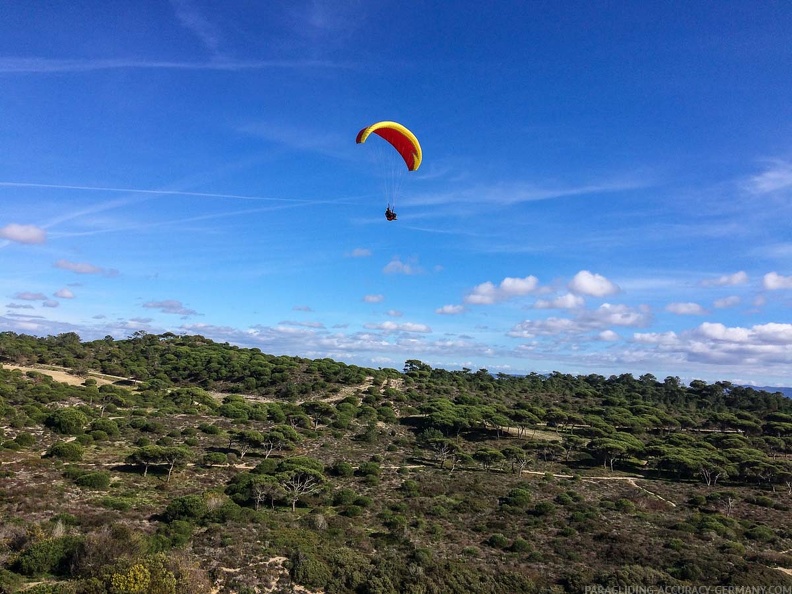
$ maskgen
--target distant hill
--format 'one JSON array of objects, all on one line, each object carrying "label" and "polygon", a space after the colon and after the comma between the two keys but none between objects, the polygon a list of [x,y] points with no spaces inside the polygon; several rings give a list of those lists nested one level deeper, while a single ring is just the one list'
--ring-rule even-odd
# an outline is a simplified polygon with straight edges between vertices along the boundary
[{"label": "distant hill", "polygon": [[762,386],[758,386],[753,388],[760,391],[765,391],[771,393],[779,392],[789,398],[792,398],[792,387],[782,387]]}]

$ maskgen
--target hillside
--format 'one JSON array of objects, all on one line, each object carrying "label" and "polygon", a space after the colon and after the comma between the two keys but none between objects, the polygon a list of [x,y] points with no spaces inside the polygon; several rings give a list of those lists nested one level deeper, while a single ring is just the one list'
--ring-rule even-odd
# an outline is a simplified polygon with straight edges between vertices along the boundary
[{"label": "hillside", "polygon": [[73,334],[42,338],[0,332],[0,518],[0,592],[65,593],[187,592],[460,593],[584,592],[587,586],[792,585],[792,526],[792,402],[782,395],[722,382],[682,384],[677,378],[553,374],[516,377],[469,370],[450,372],[409,359],[402,370],[361,368],[333,361],[274,356],[193,336],[135,334],[131,339],[82,342]]}]

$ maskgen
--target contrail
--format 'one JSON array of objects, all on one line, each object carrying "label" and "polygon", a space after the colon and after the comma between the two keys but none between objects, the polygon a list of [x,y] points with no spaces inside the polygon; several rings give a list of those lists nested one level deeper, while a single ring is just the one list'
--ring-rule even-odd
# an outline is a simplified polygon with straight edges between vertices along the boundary
[{"label": "contrail", "polygon": [[154,195],[170,195],[177,196],[219,198],[259,201],[287,202],[294,203],[317,204],[316,200],[254,196],[231,194],[215,193],[193,192],[173,190],[159,190],[123,188],[66,185],[12,182],[0,182],[0,187],[38,188],[104,192],[131,193]]}]

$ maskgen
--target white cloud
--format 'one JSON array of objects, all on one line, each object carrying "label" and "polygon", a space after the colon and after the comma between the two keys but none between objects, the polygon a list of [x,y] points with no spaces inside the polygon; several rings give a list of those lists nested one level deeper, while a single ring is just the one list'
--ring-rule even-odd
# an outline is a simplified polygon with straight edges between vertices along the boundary
[{"label": "white cloud", "polygon": [[490,304],[516,297],[527,295],[535,291],[538,286],[538,279],[534,276],[528,276],[523,278],[505,277],[498,287],[489,281],[480,284],[474,287],[464,298],[465,303],[482,305],[486,304]]},{"label": "white cloud", "polygon": [[466,310],[463,305],[445,305],[436,309],[435,313],[442,315],[457,315],[462,313]]},{"label": "white cloud", "polygon": [[551,317],[543,320],[526,320],[514,326],[506,335],[517,338],[533,338],[539,336],[556,336],[561,334],[578,336],[595,332],[599,334],[613,326],[622,327],[646,327],[652,318],[648,307],[632,308],[626,305],[610,304],[606,303],[594,310],[580,311],[575,318],[569,318]]},{"label": "white cloud", "polygon": [[55,308],[59,306],[61,304],[57,301],[53,300],[45,300],[42,305],[45,307],[51,308]]},{"label": "white cloud", "polygon": [[54,267],[66,270],[79,274],[97,274],[107,276],[114,276],[118,274],[118,271],[114,269],[107,269],[88,263],[79,263],[73,262],[63,259],[54,262]]},{"label": "white cloud", "polygon": [[728,327],[721,323],[704,322],[696,328],[678,334],[673,332],[634,334],[633,340],[636,345],[645,345],[651,348],[643,353],[644,360],[658,360],[662,358],[675,362],[677,369],[684,363],[695,364],[698,370],[702,364],[762,370],[777,368],[784,370],[792,363],[792,324],[772,323],[757,325],[750,327]]},{"label": "white cloud", "polygon": [[372,254],[372,250],[365,248],[354,248],[348,255],[353,258],[357,258],[370,257]]},{"label": "white cloud", "polygon": [[766,290],[792,289],[792,276],[782,276],[775,272],[771,272],[764,275],[763,280],[763,285]]},{"label": "white cloud", "polygon": [[729,296],[717,300],[713,303],[714,307],[719,308],[726,308],[735,306],[741,304],[741,298],[738,296]]},{"label": "white cloud", "polygon": [[620,336],[615,332],[611,330],[604,330],[599,335],[600,340],[605,341],[611,342],[620,340]]},{"label": "white cloud", "polygon": [[387,274],[398,274],[411,275],[420,273],[421,269],[413,264],[402,262],[400,258],[395,257],[384,267],[383,272]]},{"label": "white cloud", "polygon": [[325,327],[323,323],[315,321],[314,322],[308,321],[294,321],[287,320],[279,322],[279,325],[286,326],[295,326],[299,327],[320,329]]},{"label": "white cloud", "polygon": [[311,307],[306,305],[296,305],[298,306],[293,306],[292,309],[294,311],[307,312],[311,312],[313,311]]},{"label": "white cloud", "polygon": [[708,312],[699,304],[691,302],[676,302],[668,304],[665,308],[666,311],[679,315],[702,315]]},{"label": "white cloud", "polygon": [[572,293],[568,293],[551,300],[537,300],[533,307],[537,309],[577,309],[583,307],[586,301],[581,297]]},{"label": "white cloud", "polygon": [[66,288],[62,288],[54,293],[54,296],[64,299],[70,299],[74,298],[74,294],[70,289]]},{"label": "white cloud", "polygon": [[384,296],[381,294],[370,294],[363,297],[363,301],[367,303],[380,303],[384,301]]},{"label": "white cloud", "polygon": [[583,270],[578,272],[569,284],[569,288],[575,293],[595,297],[602,297],[618,293],[620,290],[618,286],[599,274],[594,274],[587,270]]},{"label": "white cloud", "polygon": [[402,311],[396,310],[389,310],[385,313],[390,317],[402,317],[403,315]]},{"label": "white cloud", "polygon": [[398,332],[415,333],[431,333],[432,331],[430,327],[423,324],[412,323],[408,322],[404,323],[398,323],[387,321],[379,324],[366,324],[364,327],[368,329],[379,330],[385,333],[394,333]]},{"label": "white cloud", "polygon": [[723,275],[715,279],[706,280],[701,283],[704,286],[730,286],[746,284],[749,281],[747,273],[743,271],[741,271],[727,275]]},{"label": "white cloud", "polygon": [[43,301],[48,298],[42,293],[24,292],[19,292],[14,295],[13,299],[16,299],[30,301]]},{"label": "white cloud", "polygon": [[6,305],[6,307],[12,309],[35,309],[33,305],[27,304],[22,304],[10,303]]},{"label": "white cloud", "polygon": [[195,310],[189,309],[184,306],[181,301],[175,300],[164,300],[162,301],[153,301],[142,304],[142,307],[152,309],[158,309],[161,313],[168,314],[185,316],[200,315]]},{"label": "white cloud", "polygon": [[46,231],[38,227],[31,225],[10,224],[0,229],[0,238],[6,239],[12,241],[25,244],[42,244],[46,242]]}]

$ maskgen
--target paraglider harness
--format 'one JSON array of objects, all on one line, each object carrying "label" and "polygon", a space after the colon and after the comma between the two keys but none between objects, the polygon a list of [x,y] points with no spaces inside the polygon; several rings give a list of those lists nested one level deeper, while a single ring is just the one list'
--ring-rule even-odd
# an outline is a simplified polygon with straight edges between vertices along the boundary
[{"label": "paraglider harness", "polygon": [[397,220],[397,216],[395,212],[391,208],[389,204],[385,212],[386,220],[391,221]]}]

